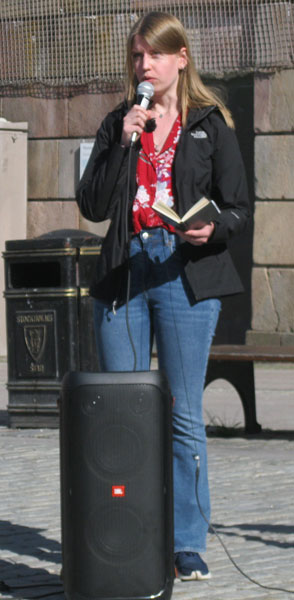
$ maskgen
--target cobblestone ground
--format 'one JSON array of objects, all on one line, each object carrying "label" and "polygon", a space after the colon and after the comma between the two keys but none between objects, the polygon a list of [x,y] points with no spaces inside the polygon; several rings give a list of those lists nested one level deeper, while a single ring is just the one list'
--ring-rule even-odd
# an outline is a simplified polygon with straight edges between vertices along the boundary
[{"label": "cobblestone ground", "polygon": [[[293,369],[270,368],[256,370],[257,416],[263,427],[263,433],[252,437],[219,437],[212,435],[208,437],[209,471],[212,506],[212,522],[238,566],[252,578],[264,585],[294,590],[294,464],[293,453],[294,443],[293,394],[294,384]],[[58,430],[42,429],[15,430],[7,428],[6,363],[0,361],[0,596],[3,600],[41,598],[65,600],[59,576],[61,568],[59,468],[59,434]],[[208,549],[205,557],[212,573],[212,579],[206,582],[175,582],[171,600],[282,600],[294,597],[293,593],[261,588],[247,580],[231,563],[217,537],[212,532],[208,540]],[[240,399],[222,382],[215,382],[205,393],[205,409],[208,415],[208,423],[221,423],[229,427],[243,421]]]},{"label": "cobblestone ground", "polygon": [[[227,438],[219,437],[209,437],[208,442],[212,504],[212,522],[238,565],[252,578],[267,586],[283,587],[294,591],[294,577],[293,560],[294,556],[293,457],[294,434],[289,431],[282,434]],[[1,506],[0,549],[0,579],[4,584],[0,593],[2,599],[19,598],[23,599],[47,597],[55,600],[64,598],[59,578],[61,566],[59,482],[59,435],[57,430],[23,430],[15,431],[2,426],[0,430],[0,502]],[[176,600],[218,600],[281,599],[294,597],[289,593],[262,589],[246,580],[230,562],[223,548],[214,534],[210,534],[206,556],[213,578],[206,582],[175,582],[172,598]]]}]

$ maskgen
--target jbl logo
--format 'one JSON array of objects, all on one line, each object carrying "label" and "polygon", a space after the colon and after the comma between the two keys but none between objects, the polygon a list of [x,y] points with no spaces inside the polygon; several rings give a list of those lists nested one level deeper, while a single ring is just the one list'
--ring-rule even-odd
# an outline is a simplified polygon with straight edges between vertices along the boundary
[{"label": "jbl logo", "polygon": [[125,495],[125,486],[123,485],[113,485],[112,488],[112,497],[124,497]]}]

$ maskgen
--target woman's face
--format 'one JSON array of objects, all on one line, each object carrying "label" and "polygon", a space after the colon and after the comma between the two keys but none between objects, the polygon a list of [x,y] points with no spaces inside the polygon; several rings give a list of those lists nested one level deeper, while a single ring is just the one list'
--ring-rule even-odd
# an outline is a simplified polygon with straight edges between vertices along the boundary
[{"label": "woman's face", "polygon": [[177,87],[179,75],[179,71],[187,65],[186,49],[182,48],[177,54],[167,54],[155,51],[151,47],[140,35],[135,35],[132,51],[132,59],[134,71],[139,82],[144,81],[150,81],[154,87],[154,96],[158,97],[165,94],[177,96]]}]

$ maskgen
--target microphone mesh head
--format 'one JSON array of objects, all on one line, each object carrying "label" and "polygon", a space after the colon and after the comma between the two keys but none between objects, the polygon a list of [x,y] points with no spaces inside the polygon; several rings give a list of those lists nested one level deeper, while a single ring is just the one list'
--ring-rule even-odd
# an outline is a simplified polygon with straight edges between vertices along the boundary
[{"label": "microphone mesh head", "polygon": [[149,99],[153,96],[154,92],[154,87],[151,82],[146,81],[142,81],[137,87],[137,96],[144,96],[148,98]]}]

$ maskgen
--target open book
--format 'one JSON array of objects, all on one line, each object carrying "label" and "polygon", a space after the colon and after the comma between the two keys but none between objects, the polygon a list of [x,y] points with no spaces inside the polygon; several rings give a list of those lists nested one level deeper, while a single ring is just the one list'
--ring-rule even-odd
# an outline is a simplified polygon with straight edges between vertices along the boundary
[{"label": "open book", "polygon": [[164,221],[172,225],[176,228],[180,229],[184,231],[191,229],[199,229],[214,220],[221,212],[216,203],[212,200],[203,197],[193,205],[185,214],[182,218],[170,207],[161,201],[159,200],[152,205],[153,210],[157,212]]}]

